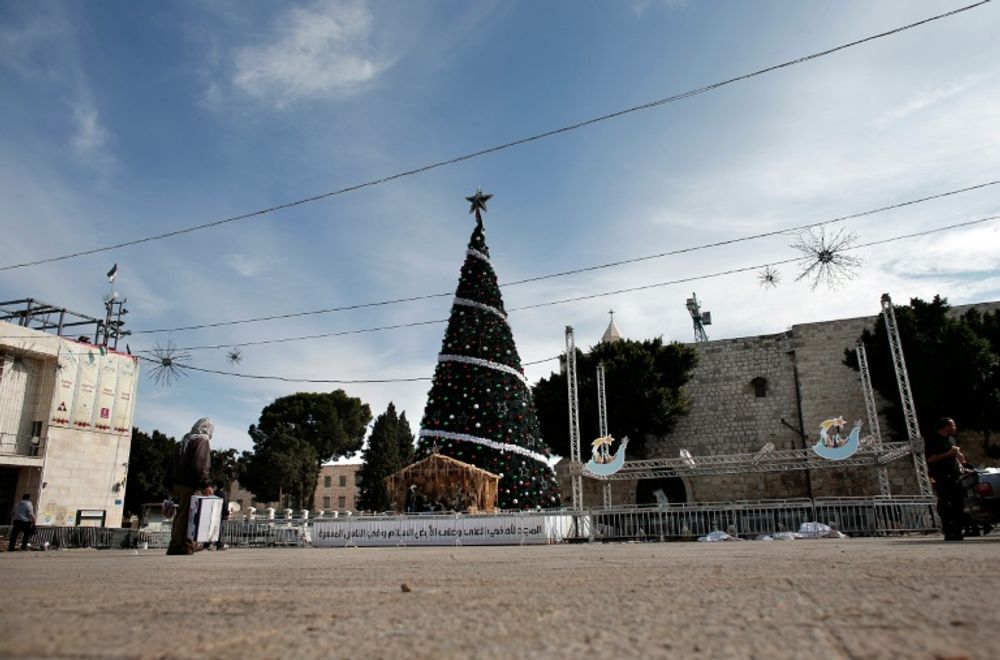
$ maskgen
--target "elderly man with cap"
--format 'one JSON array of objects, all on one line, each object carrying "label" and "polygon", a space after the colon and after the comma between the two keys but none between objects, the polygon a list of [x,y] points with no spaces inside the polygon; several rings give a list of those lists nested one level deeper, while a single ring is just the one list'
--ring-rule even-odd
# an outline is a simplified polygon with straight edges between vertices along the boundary
[{"label": "elderly man with cap", "polygon": [[193,554],[197,548],[196,542],[187,537],[191,497],[195,495],[212,495],[213,491],[210,481],[210,441],[215,427],[209,418],[202,418],[195,423],[191,430],[177,445],[173,456],[167,470],[167,484],[172,491],[177,501],[177,508],[173,523],[170,544],[167,551],[167,555],[184,555]]}]

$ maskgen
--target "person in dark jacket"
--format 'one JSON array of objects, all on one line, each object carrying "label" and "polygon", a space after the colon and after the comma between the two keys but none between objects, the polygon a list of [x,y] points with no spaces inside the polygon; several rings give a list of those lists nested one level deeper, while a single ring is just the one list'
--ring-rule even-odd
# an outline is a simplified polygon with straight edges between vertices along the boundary
[{"label": "person in dark jacket", "polygon": [[925,437],[925,452],[929,475],[932,480],[938,503],[938,511],[941,522],[945,541],[963,541],[964,491],[961,481],[961,476],[964,471],[965,458],[955,441],[956,423],[950,418],[944,417],[939,420],[936,431]]},{"label": "person in dark jacket", "polygon": [[210,442],[215,426],[209,418],[202,418],[195,423],[191,430],[177,445],[173,456],[167,470],[167,481],[177,502],[176,512],[173,521],[171,539],[167,552],[168,555],[191,555],[198,549],[196,543],[187,536],[191,499],[193,495],[213,495],[213,489],[210,482]]},{"label": "person in dark jacket", "polygon": [[34,532],[35,520],[35,515],[30,495],[26,493],[19,502],[17,502],[13,508],[12,515],[12,527],[9,540],[8,551],[13,552],[17,544],[18,535],[23,534],[21,545],[21,550],[25,552],[28,548],[29,539]]}]

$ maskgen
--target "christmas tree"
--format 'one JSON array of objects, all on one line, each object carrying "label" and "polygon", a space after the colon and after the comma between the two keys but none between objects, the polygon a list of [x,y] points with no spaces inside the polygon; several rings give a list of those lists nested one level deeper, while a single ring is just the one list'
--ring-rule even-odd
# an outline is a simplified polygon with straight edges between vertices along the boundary
[{"label": "christmas tree", "polygon": [[476,218],[476,225],[469,242],[419,435],[417,458],[421,459],[436,451],[501,476],[497,506],[504,510],[560,507],[560,489],[554,473],[547,462],[551,452],[542,439],[535,409],[507,318],[496,276],[491,264],[481,214],[490,195],[479,192],[469,199]]}]

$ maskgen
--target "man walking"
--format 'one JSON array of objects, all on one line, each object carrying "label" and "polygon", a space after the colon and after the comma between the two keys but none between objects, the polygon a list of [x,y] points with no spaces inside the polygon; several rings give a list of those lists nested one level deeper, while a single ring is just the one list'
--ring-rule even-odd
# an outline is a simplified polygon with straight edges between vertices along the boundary
[{"label": "man walking", "polygon": [[29,539],[34,530],[35,520],[35,516],[32,504],[30,498],[30,494],[24,494],[21,500],[14,505],[12,519],[12,527],[8,547],[8,551],[14,551],[19,534],[23,535],[21,546],[22,551],[27,550]]},{"label": "man walking", "polygon": [[963,541],[964,491],[961,480],[965,459],[954,439],[957,427],[953,419],[944,416],[938,421],[936,432],[925,437],[925,450],[929,476],[933,480],[938,502],[937,506],[945,541]]},{"label": "man walking", "polygon": [[192,555],[197,549],[196,542],[188,537],[191,498],[194,494],[211,496],[213,492],[209,479],[210,463],[210,442],[215,426],[209,418],[203,418],[198,420],[178,444],[167,471],[167,480],[177,502],[170,543],[167,551],[167,555]]}]

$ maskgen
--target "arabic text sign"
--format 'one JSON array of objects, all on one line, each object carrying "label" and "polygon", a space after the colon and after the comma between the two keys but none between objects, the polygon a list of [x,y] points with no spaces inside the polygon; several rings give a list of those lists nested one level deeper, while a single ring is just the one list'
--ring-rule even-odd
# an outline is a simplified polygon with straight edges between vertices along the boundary
[{"label": "arabic text sign", "polygon": [[540,515],[531,517],[473,516],[452,518],[420,517],[375,519],[355,518],[333,521],[319,521],[314,524],[313,546],[339,546],[350,545],[365,546],[428,545],[498,545],[543,544],[560,542],[569,534],[572,518],[567,515]]}]

